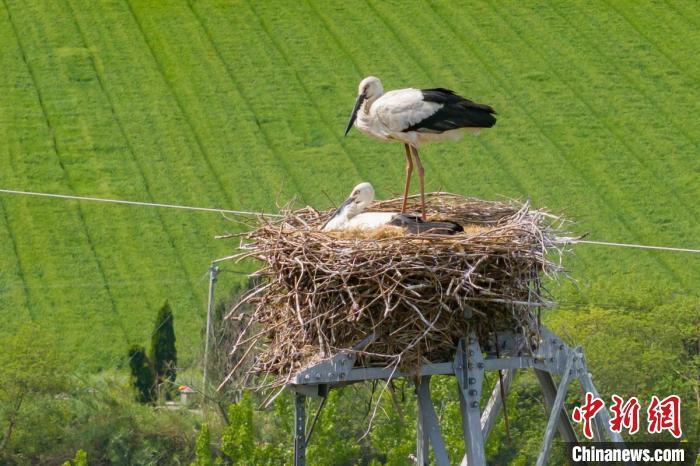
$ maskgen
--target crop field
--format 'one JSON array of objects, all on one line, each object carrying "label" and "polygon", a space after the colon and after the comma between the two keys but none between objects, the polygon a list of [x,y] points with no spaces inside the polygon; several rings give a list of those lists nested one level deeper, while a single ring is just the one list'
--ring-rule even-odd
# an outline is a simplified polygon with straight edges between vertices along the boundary
[{"label": "crop field", "polygon": [[[524,198],[575,221],[569,229],[590,239],[695,248],[700,247],[700,60],[700,10],[691,2],[668,0],[653,2],[390,2],[309,2],[202,0],[164,2],[156,0],[1,0],[0,19],[0,188],[270,212],[293,197],[320,208],[340,202],[359,181],[372,181],[380,198],[395,195],[403,188],[404,159],[402,146],[372,141],[354,131],[342,137],[361,77],[379,75],[386,89],[405,87],[446,87],[497,109],[498,125],[476,138],[430,146],[422,150],[428,191],[440,189],[487,198]],[[209,261],[231,253],[234,243],[213,240],[215,235],[242,229],[240,224],[217,214],[0,195],[0,339],[30,320],[55,337],[56,350],[89,371],[122,364],[128,343],[147,343],[157,308],[167,299],[174,309],[179,350],[186,365],[200,358]],[[677,295],[700,300],[700,262],[697,255],[579,245],[565,263],[577,285],[551,286],[563,308],[582,309],[589,305],[633,311],[673,302]],[[223,273],[220,291],[241,279],[241,274]],[[250,271],[248,263],[228,270]]]}]

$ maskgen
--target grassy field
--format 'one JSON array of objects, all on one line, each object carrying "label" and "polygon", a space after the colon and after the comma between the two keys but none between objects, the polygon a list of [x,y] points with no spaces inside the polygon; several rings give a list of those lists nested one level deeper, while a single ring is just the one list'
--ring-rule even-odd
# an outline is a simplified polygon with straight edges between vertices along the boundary
[{"label": "grassy field", "polygon": [[[246,2],[223,0],[162,1],[2,0],[0,10],[0,188],[19,189],[237,209],[270,211],[293,196],[320,208],[341,200],[358,181],[372,181],[381,197],[401,190],[404,165],[401,146],[370,141],[356,132],[341,137],[361,77],[371,74],[381,77],[385,87],[447,87],[499,110],[496,128],[458,143],[430,146],[423,151],[429,190],[443,189],[488,198],[524,198],[577,221],[572,230],[598,240],[691,247],[699,247],[700,105],[700,11],[690,2],[671,0],[655,2],[451,2]],[[240,228],[217,214],[103,205],[0,195],[0,337],[31,319],[55,337],[57,350],[90,371],[123,362],[127,343],[146,343],[157,308],[168,298],[174,308],[180,353],[186,365],[199,358],[209,261],[231,252],[232,243],[215,242],[214,235]],[[587,305],[631,310],[672,302],[677,295],[700,299],[700,263],[694,255],[581,246],[566,263],[579,285],[553,289],[565,309]],[[223,274],[224,287],[241,276]]]}]

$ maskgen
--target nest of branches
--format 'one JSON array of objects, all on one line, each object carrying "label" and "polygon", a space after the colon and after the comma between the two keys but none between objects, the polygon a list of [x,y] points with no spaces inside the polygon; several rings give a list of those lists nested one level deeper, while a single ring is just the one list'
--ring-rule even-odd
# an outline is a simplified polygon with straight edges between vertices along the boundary
[{"label": "nest of branches", "polygon": [[[284,209],[280,220],[259,219],[254,230],[241,235],[241,252],[229,258],[235,260],[251,258],[260,262],[259,282],[229,314],[230,318],[245,319],[245,329],[232,349],[232,354],[239,362],[228,378],[234,375],[245,384],[255,375],[272,375],[272,385],[284,385],[301,369],[343,350],[357,351],[359,365],[394,365],[409,371],[423,363],[452,361],[458,340],[473,330],[484,340],[492,330],[511,329],[537,341],[538,308],[549,304],[540,287],[541,277],[559,274],[561,255],[556,243],[559,221],[545,211],[532,209],[526,204],[487,201],[444,193],[430,193],[426,199],[429,220],[448,220],[460,223],[465,231],[454,235],[410,234],[395,226],[366,231],[321,232],[321,228],[333,213],[308,207],[298,210]],[[400,211],[401,199],[374,202],[369,211]],[[364,346],[357,345],[371,335],[371,343]]]}]

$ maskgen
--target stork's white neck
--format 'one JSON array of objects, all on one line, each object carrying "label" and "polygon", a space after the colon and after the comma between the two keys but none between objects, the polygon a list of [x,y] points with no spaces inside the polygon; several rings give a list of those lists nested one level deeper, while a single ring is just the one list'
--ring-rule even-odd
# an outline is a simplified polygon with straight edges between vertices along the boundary
[{"label": "stork's white neck", "polygon": [[361,108],[361,112],[365,114],[365,115],[369,115],[371,108],[373,104],[377,99],[383,95],[383,94],[376,91],[374,92],[377,92],[370,97],[367,97],[364,101]]},{"label": "stork's white neck", "polygon": [[361,108],[358,112],[355,127],[362,132],[371,137],[386,141],[388,139],[383,135],[385,131],[379,119],[372,113],[373,105],[381,96],[374,96],[373,97],[364,101]]},{"label": "stork's white neck", "polygon": [[323,229],[325,231],[330,231],[343,228],[349,220],[361,213],[366,206],[363,204],[359,205],[354,202],[344,206],[336,213],[334,217],[330,219]]}]

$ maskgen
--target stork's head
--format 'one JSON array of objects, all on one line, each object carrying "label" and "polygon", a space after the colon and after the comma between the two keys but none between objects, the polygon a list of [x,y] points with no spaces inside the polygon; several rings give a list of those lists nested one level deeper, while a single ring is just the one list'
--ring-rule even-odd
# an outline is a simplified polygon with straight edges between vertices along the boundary
[{"label": "stork's head", "polygon": [[363,182],[354,187],[350,195],[338,208],[334,214],[322,227],[322,231],[331,231],[337,229],[342,229],[348,220],[363,212],[371,203],[374,199],[375,193],[372,185],[367,182]]},{"label": "stork's head", "polygon": [[361,81],[358,87],[358,96],[363,96],[368,100],[374,100],[382,95],[383,95],[383,87],[381,82],[379,78],[372,76],[368,76]]},{"label": "stork's head", "polygon": [[359,213],[363,211],[371,204],[375,197],[375,192],[373,186],[368,182],[364,182],[359,184],[354,188],[350,196],[353,201],[354,206],[354,210],[356,210],[355,214]]},{"label": "stork's head", "polygon": [[375,193],[372,185],[367,182],[363,182],[354,187],[350,195],[343,204],[339,207],[339,213],[344,214],[347,219],[349,219],[362,212],[369,206],[374,199]]},{"label": "stork's head", "polygon": [[365,101],[371,103],[378,98],[383,95],[383,87],[379,78],[372,76],[370,76],[363,79],[360,83],[358,89],[358,95],[348,124],[345,131],[346,136],[354,124],[358,112]]}]

